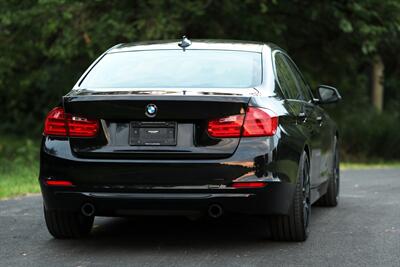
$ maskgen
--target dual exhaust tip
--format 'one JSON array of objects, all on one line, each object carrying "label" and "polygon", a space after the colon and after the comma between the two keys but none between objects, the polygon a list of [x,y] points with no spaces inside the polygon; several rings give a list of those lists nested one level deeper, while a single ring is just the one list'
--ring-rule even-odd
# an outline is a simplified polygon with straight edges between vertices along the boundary
[{"label": "dual exhaust tip", "polygon": [[223,210],[221,206],[222,205],[216,204],[211,204],[208,209],[208,214],[210,218],[216,219],[222,216],[223,214]]},{"label": "dual exhaust tip", "polygon": [[[211,204],[208,209],[208,214],[210,218],[216,219],[222,216],[223,214],[223,208],[218,204]],[[81,212],[84,216],[89,217],[93,216],[95,213],[95,208],[93,204],[89,203],[84,203],[81,208]]]},{"label": "dual exhaust tip", "polygon": [[84,203],[86,204],[83,204],[81,208],[81,212],[84,216],[89,217],[93,216],[95,212],[95,208],[93,204],[89,203]]}]

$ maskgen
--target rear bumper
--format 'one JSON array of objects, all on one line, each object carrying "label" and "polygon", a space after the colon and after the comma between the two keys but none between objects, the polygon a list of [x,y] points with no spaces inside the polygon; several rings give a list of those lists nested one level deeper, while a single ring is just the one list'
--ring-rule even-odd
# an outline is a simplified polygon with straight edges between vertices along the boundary
[{"label": "rear bumper", "polygon": [[[190,212],[205,212],[211,204],[220,204],[225,212],[248,214],[288,214],[293,197],[298,163],[290,164],[286,161],[279,163],[272,155],[276,145],[276,140],[269,138],[242,139],[236,151],[231,157],[224,159],[182,160],[162,160],[92,159],[80,158],[72,153],[68,140],[44,138],[42,144],[39,180],[46,208],[79,211],[84,203],[92,203],[96,209],[96,215],[103,216],[120,216],[138,213],[149,214],[155,213],[176,214]],[[259,188],[232,188],[230,184],[239,181],[262,181],[267,183],[267,187]],[[67,180],[73,183],[74,187],[52,187],[44,184],[47,179],[60,180]]]},{"label": "rear bumper", "polygon": [[198,190],[183,189],[179,191],[169,192],[165,190],[153,192],[95,192],[81,191],[77,188],[54,188],[41,184],[44,202],[47,209],[58,209],[74,211],[80,211],[83,204],[88,203],[93,204],[96,210],[95,215],[100,216],[120,216],[138,214],[179,214],[188,215],[196,213],[205,213],[211,204],[219,204],[226,213],[255,214],[288,214],[294,190],[294,186],[287,183],[270,183],[265,188],[249,189],[237,189],[211,190],[198,192]]}]

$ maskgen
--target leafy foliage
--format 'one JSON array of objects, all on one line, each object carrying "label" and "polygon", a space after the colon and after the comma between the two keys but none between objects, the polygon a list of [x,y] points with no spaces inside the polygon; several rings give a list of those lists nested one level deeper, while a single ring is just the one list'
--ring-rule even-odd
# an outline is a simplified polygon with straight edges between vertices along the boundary
[{"label": "leafy foliage", "polygon": [[[322,0],[285,1],[281,0],[202,0],[195,1],[163,0],[132,1],[124,0],[69,1],[65,0],[9,0],[0,2],[0,127],[0,131],[21,134],[40,133],[41,122],[48,109],[60,101],[60,96],[68,92],[78,78],[89,64],[104,51],[117,43],[161,39],[176,39],[185,34],[192,38],[211,38],[253,40],[277,43],[291,54],[314,88],[319,82],[339,87],[345,99],[344,103],[332,109],[332,113],[338,120],[345,133],[343,141],[344,152],[369,155],[374,152],[364,148],[356,136],[369,132],[369,125],[357,123],[358,117],[346,116],[351,112],[362,110],[365,118],[375,117],[374,112],[370,107],[369,78],[369,67],[373,54],[379,54],[385,62],[385,85],[386,95],[385,110],[389,116],[374,122],[376,127],[388,131],[400,124],[398,120],[400,94],[397,89],[400,85],[399,49],[400,45],[400,0],[366,0],[362,1]],[[382,157],[400,157],[383,151]],[[354,149],[354,143],[358,142],[359,148]]]}]

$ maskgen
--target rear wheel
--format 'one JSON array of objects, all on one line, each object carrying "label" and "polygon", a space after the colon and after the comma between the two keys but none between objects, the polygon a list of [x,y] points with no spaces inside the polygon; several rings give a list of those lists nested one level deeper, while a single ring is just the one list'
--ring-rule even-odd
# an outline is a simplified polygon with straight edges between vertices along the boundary
[{"label": "rear wheel", "polygon": [[305,151],[303,154],[300,163],[299,173],[294,196],[292,206],[289,215],[277,215],[270,217],[269,221],[272,240],[285,241],[306,241],[309,232],[308,227],[310,218],[311,210],[310,183],[310,176],[309,172],[310,166],[308,157]]},{"label": "rear wheel", "polygon": [[85,236],[89,234],[93,225],[94,216],[86,217],[81,214],[77,212],[64,211],[56,210],[47,210],[44,207],[44,215],[47,227],[50,234],[56,238],[62,239],[69,238],[77,238]]},{"label": "rear wheel", "polygon": [[330,179],[329,179],[327,192],[318,200],[318,205],[323,206],[334,207],[338,205],[339,198],[340,174],[340,167],[339,152],[337,139],[335,136],[334,142],[334,146],[335,148],[334,153],[333,166],[332,175]]}]

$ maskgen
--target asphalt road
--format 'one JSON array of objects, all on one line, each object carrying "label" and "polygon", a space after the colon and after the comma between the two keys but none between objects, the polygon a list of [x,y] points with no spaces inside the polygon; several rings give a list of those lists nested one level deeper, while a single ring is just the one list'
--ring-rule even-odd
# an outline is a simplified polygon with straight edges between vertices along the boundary
[{"label": "asphalt road", "polygon": [[305,243],[276,242],[261,240],[257,236],[254,225],[242,218],[218,222],[195,222],[177,218],[134,219],[104,218],[96,219],[95,226],[91,236],[82,240],[55,240],[47,232],[42,214],[42,203],[40,195],[0,201],[0,266],[161,266],[165,267],[174,266],[308,266],[400,266],[400,169],[387,170],[354,170],[342,172],[341,204],[336,208],[312,207],[311,235]]}]

